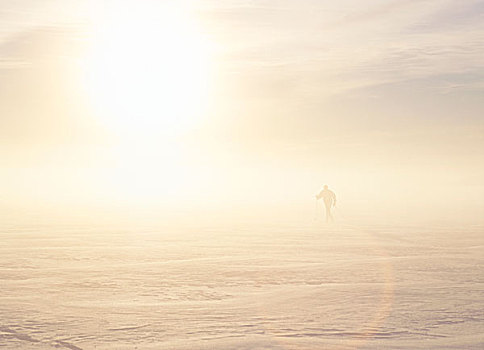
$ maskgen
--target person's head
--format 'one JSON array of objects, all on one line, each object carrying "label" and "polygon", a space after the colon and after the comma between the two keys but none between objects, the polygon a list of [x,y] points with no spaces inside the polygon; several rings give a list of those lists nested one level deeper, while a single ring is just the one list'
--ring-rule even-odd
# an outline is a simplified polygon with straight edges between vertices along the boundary
[{"label": "person's head", "polygon": [[326,190],[328,189],[328,186],[326,185],[325,184],[323,188]]}]

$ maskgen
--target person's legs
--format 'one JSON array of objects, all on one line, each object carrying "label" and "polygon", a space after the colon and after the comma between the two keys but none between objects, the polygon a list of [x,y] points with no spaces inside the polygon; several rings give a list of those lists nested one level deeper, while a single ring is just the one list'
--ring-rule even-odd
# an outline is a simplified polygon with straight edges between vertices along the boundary
[{"label": "person's legs", "polygon": [[326,216],[326,222],[333,221],[333,218],[331,214],[331,202],[329,202],[329,203],[325,201]]}]

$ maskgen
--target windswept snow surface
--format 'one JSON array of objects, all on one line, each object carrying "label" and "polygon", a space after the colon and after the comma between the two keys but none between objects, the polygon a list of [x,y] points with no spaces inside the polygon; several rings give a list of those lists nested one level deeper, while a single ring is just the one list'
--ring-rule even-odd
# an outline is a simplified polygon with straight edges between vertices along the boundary
[{"label": "windswept snow surface", "polygon": [[0,234],[0,347],[7,349],[204,349],[208,350],[355,349],[484,349],[484,227],[416,227],[329,225],[319,224],[311,226],[188,228],[177,230],[157,227],[129,228],[67,226],[3,227]]}]

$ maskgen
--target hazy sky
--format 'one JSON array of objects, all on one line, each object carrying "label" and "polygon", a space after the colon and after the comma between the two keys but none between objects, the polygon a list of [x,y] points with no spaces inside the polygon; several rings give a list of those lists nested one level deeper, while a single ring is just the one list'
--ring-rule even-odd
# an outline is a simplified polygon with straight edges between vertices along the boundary
[{"label": "hazy sky", "polygon": [[[414,208],[419,214],[440,208],[446,217],[456,207],[472,217],[478,217],[484,208],[484,17],[483,0],[271,0],[178,1],[176,5],[163,1],[1,0],[0,7],[0,198],[2,206],[83,204],[90,203],[158,203],[194,207],[207,203],[216,206],[290,207],[296,213],[312,208],[314,191],[327,182],[352,211],[388,208],[406,214]],[[184,127],[170,119],[183,118],[195,120]],[[102,114],[114,114],[108,120]]]}]

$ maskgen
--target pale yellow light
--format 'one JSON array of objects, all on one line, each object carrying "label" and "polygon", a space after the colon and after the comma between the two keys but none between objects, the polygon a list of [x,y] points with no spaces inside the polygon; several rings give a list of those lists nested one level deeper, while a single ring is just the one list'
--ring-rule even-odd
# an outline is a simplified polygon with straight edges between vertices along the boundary
[{"label": "pale yellow light", "polygon": [[112,192],[116,196],[144,202],[160,200],[173,200],[182,194],[190,180],[182,142],[178,136],[194,127],[204,114],[210,93],[210,47],[187,8],[178,2],[123,0],[110,1],[93,1],[90,40],[82,68],[83,84],[97,120],[110,137],[107,159],[99,184],[106,193]]},{"label": "pale yellow light", "polygon": [[93,22],[93,30],[90,49],[85,61],[84,70],[85,85],[99,119],[109,131],[138,138],[183,131],[192,126],[203,113],[207,102],[210,75],[209,52],[206,40],[202,37],[185,9],[179,6],[165,4],[159,1],[130,1],[116,1],[109,7],[103,8]]}]

